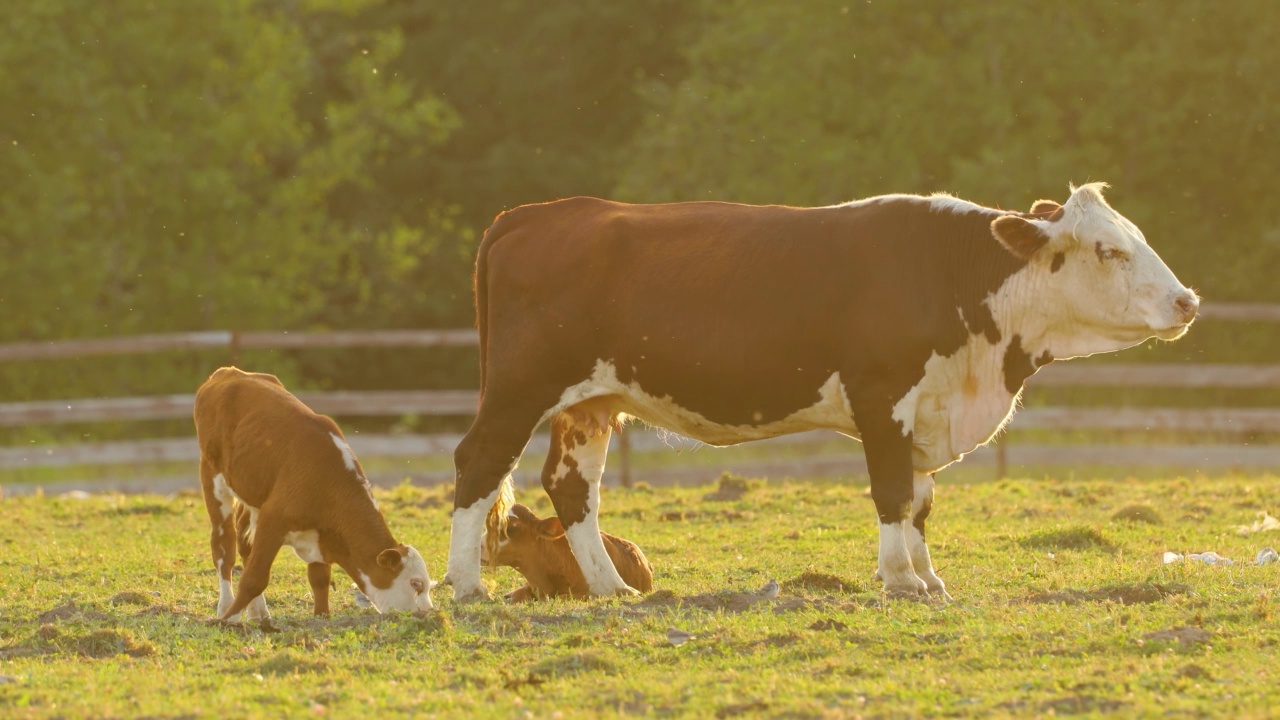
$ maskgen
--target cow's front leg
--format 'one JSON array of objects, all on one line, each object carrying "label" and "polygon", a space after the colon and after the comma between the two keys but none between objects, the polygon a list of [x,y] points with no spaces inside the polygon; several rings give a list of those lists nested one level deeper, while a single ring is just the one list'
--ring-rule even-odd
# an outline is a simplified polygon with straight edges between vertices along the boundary
[{"label": "cow's front leg", "polygon": [[862,433],[870,480],[872,497],[879,517],[879,566],[877,577],[883,581],[885,591],[891,596],[919,597],[928,594],[926,582],[916,575],[907,535],[911,528],[914,489],[912,460],[911,455],[913,439],[911,427],[894,418],[892,401],[855,403],[855,422]]},{"label": "cow's front leg", "polygon": [[925,522],[930,513],[934,495],[934,476],[930,473],[917,473],[913,477],[913,490],[911,524],[906,530],[907,547],[915,573],[923,581],[931,594],[950,600],[943,582],[933,570],[929,551],[925,539]]}]

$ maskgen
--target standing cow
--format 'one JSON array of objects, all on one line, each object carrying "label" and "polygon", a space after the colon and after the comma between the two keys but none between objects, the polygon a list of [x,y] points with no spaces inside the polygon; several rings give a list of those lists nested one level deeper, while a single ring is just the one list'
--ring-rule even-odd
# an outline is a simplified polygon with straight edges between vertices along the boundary
[{"label": "standing cow", "polygon": [[817,429],[830,429],[863,440],[880,530],[878,573],[890,595],[947,594],[931,563],[924,532],[933,497],[933,474],[989,440],[1009,420],[1026,379],[1051,360],[1119,350],[1154,336],[1170,341],[1183,335],[1197,314],[1199,298],[1175,278],[1135,225],[1107,205],[1100,182],[1072,188],[1066,204],[1039,200],[1028,214],[992,209],[948,196],[887,195],[830,207],[749,206],[714,202],[632,205],[584,197],[521,207],[499,215],[479,246],[475,283],[481,359],[481,402],[475,422],[455,452],[456,484],[447,574],[457,600],[485,595],[479,576],[482,535],[507,513],[492,511],[536,426],[552,417],[552,447],[541,477],[593,594],[632,593],[609,560],[598,529],[599,489],[611,430],[627,415],[716,446]]}]

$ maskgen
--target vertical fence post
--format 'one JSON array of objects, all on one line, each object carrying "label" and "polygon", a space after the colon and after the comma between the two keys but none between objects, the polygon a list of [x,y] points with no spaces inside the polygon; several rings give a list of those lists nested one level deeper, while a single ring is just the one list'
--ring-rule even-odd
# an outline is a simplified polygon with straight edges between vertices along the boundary
[{"label": "vertical fence post", "polygon": [[240,332],[233,329],[230,333],[230,365],[239,367],[240,362]]},{"label": "vertical fence post", "polygon": [[619,429],[618,433],[619,445],[620,480],[623,488],[630,488],[632,484],[630,468],[630,446],[628,433],[623,429]]},{"label": "vertical fence post", "polygon": [[1006,447],[1008,438],[1007,435],[996,441],[995,445],[996,463],[996,480],[1002,480],[1006,478],[1008,470],[1008,466],[1007,451]]}]

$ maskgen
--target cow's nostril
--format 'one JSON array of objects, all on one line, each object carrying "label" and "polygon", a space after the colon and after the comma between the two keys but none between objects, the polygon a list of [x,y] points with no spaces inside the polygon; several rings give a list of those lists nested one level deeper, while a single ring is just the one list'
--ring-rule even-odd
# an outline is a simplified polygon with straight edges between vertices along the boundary
[{"label": "cow's nostril", "polygon": [[1200,302],[1198,298],[1192,293],[1188,292],[1178,297],[1175,301],[1175,307],[1183,320],[1187,322],[1195,318]]}]

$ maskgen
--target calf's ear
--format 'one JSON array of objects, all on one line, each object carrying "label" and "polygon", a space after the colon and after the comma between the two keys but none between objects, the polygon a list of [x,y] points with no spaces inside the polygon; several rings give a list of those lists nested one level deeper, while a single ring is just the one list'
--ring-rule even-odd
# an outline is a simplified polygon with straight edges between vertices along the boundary
[{"label": "calf's ear", "polygon": [[558,517],[549,517],[538,523],[537,530],[539,535],[548,539],[557,539],[563,536],[565,532],[562,524]]},{"label": "calf's ear", "polygon": [[400,548],[390,548],[381,552],[377,557],[377,564],[382,568],[394,570],[399,568],[403,563],[403,559],[404,555]]},{"label": "calf's ear", "polygon": [[1035,224],[1024,218],[1012,215],[1006,215],[998,218],[991,223],[992,232],[996,239],[1014,255],[1024,260],[1028,260],[1049,241],[1049,236]]}]

